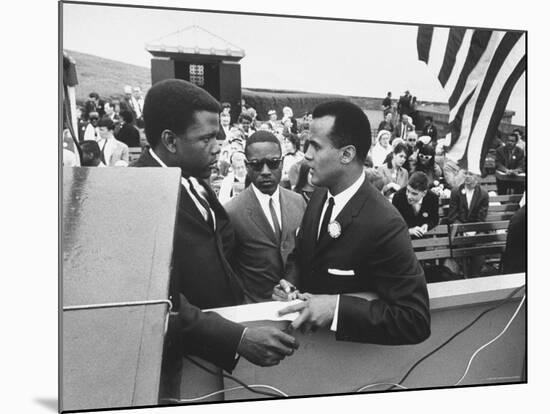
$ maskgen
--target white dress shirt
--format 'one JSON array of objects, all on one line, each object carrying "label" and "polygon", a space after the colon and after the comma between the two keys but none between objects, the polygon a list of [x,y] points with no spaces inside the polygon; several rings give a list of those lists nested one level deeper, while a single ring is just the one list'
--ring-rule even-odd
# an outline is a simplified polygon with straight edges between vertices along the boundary
[{"label": "white dress shirt", "polygon": [[[196,178],[192,177],[186,178],[181,176],[181,183],[184,187],[194,203],[197,208],[205,220],[206,222],[208,219],[208,214],[206,210],[203,206],[197,199],[190,190],[189,180],[193,186],[195,190],[199,195],[206,194],[206,191]],[[167,166],[158,156],[151,147],[149,150],[150,154],[161,166],[166,168]],[[213,210],[210,207],[210,213],[213,219],[214,229],[216,229],[216,217]],[[205,201],[209,204],[206,198],[203,197]]]},{"label": "white dress shirt", "polygon": [[474,190],[476,189],[469,189],[465,187],[465,193],[467,201],[468,208],[470,208],[472,199],[473,198]]},{"label": "white dress shirt", "polygon": [[277,186],[276,190],[271,196],[263,193],[252,183],[251,185],[254,193],[259,202],[263,212],[269,223],[275,233],[275,229],[271,214],[269,207],[269,200],[273,198],[273,204],[279,225],[279,228],[282,229],[281,212],[280,200],[279,193],[279,187]]},{"label": "white dress shirt", "polygon": [[[364,169],[360,177],[350,186],[348,188],[336,195],[332,195],[329,190],[327,193],[327,199],[324,204],[321,215],[321,219],[323,217],[325,212],[328,207],[328,201],[331,196],[334,200],[334,204],[329,223],[333,221],[356,193],[363,184],[366,176]],[[333,332],[337,330],[338,313],[340,295],[337,295],[337,299],[335,311],[332,323],[330,328]],[[320,233],[321,221],[318,226],[318,239]]]}]

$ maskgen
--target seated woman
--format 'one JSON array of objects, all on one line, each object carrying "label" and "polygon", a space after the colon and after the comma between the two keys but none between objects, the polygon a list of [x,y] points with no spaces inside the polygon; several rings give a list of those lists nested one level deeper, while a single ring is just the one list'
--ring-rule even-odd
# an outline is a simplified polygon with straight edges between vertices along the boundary
[{"label": "seated woman", "polygon": [[391,133],[386,130],[381,130],[377,136],[376,143],[373,148],[371,153],[371,157],[373,164],[373,166],[377,168],[383,164],[388,154],[392,152],[392,147],[389,143],[391,137]]},{"label": "seated woman", "polygon": [[382,175],[385,183],[382,192],[386,197],[391,198],[395,192],[406,186],[408,181],[408,172],[402,167],[408,157],[408,151],[406,145],[399,143],[394,148],[390,158],[382,165],[378,169]]},{"label": "seated woman", "polygon": [[236,151],[231,154],[230,159],[231,168],[226,177],[224,177],[221,183],[218,198],[222,205],[226,204],[231,199],[236,196],[245,188],[246,170],[245,160],[246,158],[244,152],[240,151]]},{"label": "seated woman", "polygon": [[422,172],[426,174],[428,178],[428,188],[432,187],[437,180],[437,186],[441,180],[443,175],[441,169],[435,162],[435,150],[432,145],[428,144],[423,144],[419,143],[418,147],[418,151],[415,163],[411,167],[411,172]]},{"label": "seated woman", "polygon": [[298,137],[294,134],[286,135],[283,141],[283,154],[284,152],[283,160],[282,173],[280,185],[290,190],[292,186],[290,180],[289,173],[293,165],[303,160],[305,155],[299,150],[300,142]]},{"label": "seated woman", "polygon": [[425,233],[437,225],[439,221],[439,201],[437,196],[428,190],[428,176],[423,172],[414,172],[411,176],[406,187],[396,192],[392,200],[393,204],[402,215],[409,228],[409,234],[414,238],[419,238],[423,237]]},{"label": "seated woman", "polygon": [[298,178],[297,181],[293,191],[301,195],[307,203],[308,203],[315,188],[311,181],[311,174],[310,167],[304,162],[299,162],[301,163],[295,165],[299,166]]}]

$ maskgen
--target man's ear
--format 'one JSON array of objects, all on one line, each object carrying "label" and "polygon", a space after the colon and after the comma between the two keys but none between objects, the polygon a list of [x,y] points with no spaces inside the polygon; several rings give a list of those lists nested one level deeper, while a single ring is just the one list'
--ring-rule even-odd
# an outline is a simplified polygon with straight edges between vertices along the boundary
[{"label": "man's ear", "polygon": [[356,147],[353,145],[349,145],[341,148],[340,147],[341,153],[341,162],[344,164],[348,164],[352,162],[356,157],[357,153]]},{"label": "man's ear", "polygon": [[160,138],[161,143],[169,153],[175,153],[176,151],[176,141],[177,137],[176,136],[171,130],[167,129],[162,131]]}]

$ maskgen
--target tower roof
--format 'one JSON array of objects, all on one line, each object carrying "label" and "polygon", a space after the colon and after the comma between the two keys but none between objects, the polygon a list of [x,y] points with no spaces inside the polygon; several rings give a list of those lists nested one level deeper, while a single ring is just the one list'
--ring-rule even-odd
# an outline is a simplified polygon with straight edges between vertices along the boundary
[{"label": "tower roof", "polygon": [[175,54],[179,54],[213,56],[217,56],[234,60],[239,60],[245,56],[244,50],[219,36],[197,25],[193,25],[169,34],[145,44],[145,49],[155,56],[163,56]]}]

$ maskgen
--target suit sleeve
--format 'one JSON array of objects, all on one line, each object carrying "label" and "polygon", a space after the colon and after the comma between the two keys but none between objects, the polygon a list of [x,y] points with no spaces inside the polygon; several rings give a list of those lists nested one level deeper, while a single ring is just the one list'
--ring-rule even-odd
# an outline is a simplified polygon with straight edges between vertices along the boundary
[{"label": "suit sleeve", "polygon": [[244,330],[243,326],[225,319],[213,312],[204,312],[195,306],[189,303],[183,295],[179,294],[180,305],[178,313],[170,316],[168,333],[166,338],[168,349],[174,359],[180,359],[184,354],[195,355],[219,366],[229,372],[233,370],[237,362],[236,356],[237,348]]},{"label": "suit sleeve", "polygon": [[378,231],[375,240],[375,251],[368,269],[365,269],[379,298],[371,301],[351,296],[341,295],[338,311],[338,327],[335,339],[342,340],[392,345],[413,344],[421,342],[430,336],[430,319],[428,294],[424,273],[414,254],[405,223],[395,215],[382,231]]},{"label": "suit sleeve", "polygon": [[496,150],[495,159],[495,164],[496,170],[501,171],[505,171],[507,167],[506,168],[504,157],[502,153],[501,148],[499,148]]},{"label": "suit sleeve", "polygon": [[488,194],[486,191],[482,191],[481,194],[480,204],[479,206],[478,213],[476,218],[478,222],[482,222],[486,221],[487,216],[488,212],[488,204],[489,206]]},{"label": "suit sleeve", "polygon": [[428,223],[428,230],[432,229],[433,228],[438,225],[439,221],[439,200],[437,196],[433,197],[429,197],[429,204],[428,206],[429,212],[428,218],[429,218],[427,225]]},{"label": "suit sleeve", "polygon": [[452,224],[456,222],[458,218],[459,214],[459,195],[457,189],[453,189],[451,193],[450,201],[449,204],[449,208],[446,220],[446,224]]}]

